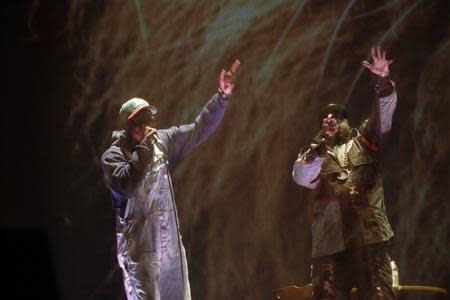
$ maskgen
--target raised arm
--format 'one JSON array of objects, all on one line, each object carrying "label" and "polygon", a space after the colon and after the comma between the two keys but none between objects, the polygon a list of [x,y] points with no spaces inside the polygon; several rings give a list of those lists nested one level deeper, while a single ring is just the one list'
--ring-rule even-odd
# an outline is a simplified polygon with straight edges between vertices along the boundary
[{"label": "raised arm", "polygon": [[397,103],[397,97],[395,89],[395,85],[393,81],[389,79],[389,65],[394,61],[390,60],[386,60],[386,56],[385,52],[379,48],[372,48],[372,63],[365,61],[362,62],[363,66],[370,70],[374,77],[373,78],[376,100],[373,104],[371,113],[369,119],[365,121],[361,127],[362,136],[365,138],[365,142],[372,150],[377,151],[382,143],[384,137],[391,129],[393,116]]},{"label": "raised arm", "polygon": [[222,119],[230,97],[235,86],[236,80],[236,73],[240,65],[239,60],[236,60],[232,65],[229,71],[222,70],[219,80],[219,90],[204,107],[193,123],[185,125],[172,127],[165,130],[158,131],[158,134],[166,145],[169,153],[169,159],[171,163],[175,163],[179,161],[202,143],[219,125]]}]

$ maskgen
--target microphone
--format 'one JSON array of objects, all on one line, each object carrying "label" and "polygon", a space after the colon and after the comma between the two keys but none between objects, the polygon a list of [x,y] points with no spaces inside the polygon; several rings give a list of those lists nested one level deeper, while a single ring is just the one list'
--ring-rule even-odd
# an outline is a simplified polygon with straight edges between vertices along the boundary
[{"label": "microphone", "polygon": [[324,131],[324,129],[323,129],[319,131],[319,132],[314,138],[311,144],[310,143],[310,148],[314,150],[315,149],[319,147],[324,144],[326,144],[326,140],[323,133]]},{"label": "microphone", "polygon": [[156,134],[157,133],[157,129],[150,127],[147,126],[146,128],[146,132],[147,132],[145,136],[145,139],[149,138],[149,137],[153,139],[153,140],[159,142],[157,143],[161,143],[161,141]]},{"label": "microphone", "polygon": [[324,136],[323,135],[323,130],[320,130],[318,134],[316,136],[311,143],[309,147],[310,148],[309,151],[311,155],[316,155],[323,156],[326,152],[326,146],[327,142]]},{"label": "microphone", "polygon": [[323,144],[327,142],[326,141],[325,138],[321,137],[320,140],[315,140],[310,144],[310,148],[314,150],[315,149],[319,147]]}]

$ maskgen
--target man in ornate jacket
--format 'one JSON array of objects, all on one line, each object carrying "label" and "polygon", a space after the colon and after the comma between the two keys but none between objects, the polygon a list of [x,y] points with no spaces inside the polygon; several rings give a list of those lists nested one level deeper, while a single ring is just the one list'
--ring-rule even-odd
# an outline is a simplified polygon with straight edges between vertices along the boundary
[{"label": "man in ornate jacket", "polygon": [[293,169],[293,178],[297,184],[315,191],[312,219],[312,227],[313,287],[314,299],[349,299],[352,286],[357,286],[359,299],[395,299],[395,293],[392,287],[392,278],[388,248],[389,241],[394,235],[386,215],[385,208],[382,176],[377,157],[383,146],[383,137],[390,131],[397,100],[394,83],[388,79],[390,60],[386,60],[384,51],[376,47],[372,52],[372,64],[365,61],[361,63],[372,72],[376,98],[369,119],[363,122],[359,129],[350,128],[345,107],[338,104],[329,104],[322,112],[320,119],[322,127],[312,143],[300,152]]},{"label": "man in ornate jacket", "polygon": [[149,127],[158,109],[142,99],[134,98],[123,104],[120,113],[125,123],[125,130],[113,132],[113,143],[103,154],[101,160],[106,183],[113,195],[116,214],[117,255],[119,264],[122,269],[126,293],[129,300],[184,300],[191,299],[185,251],[179,231],[179,225],[170,172],[178,162],[202,143],[219,126],[228,103],[228,99],[234,89],[237,69],[241,63],[236,59],[229,72],[222,70],[219,81],[219,90],[206,105],[192,124],[160,130]]}]

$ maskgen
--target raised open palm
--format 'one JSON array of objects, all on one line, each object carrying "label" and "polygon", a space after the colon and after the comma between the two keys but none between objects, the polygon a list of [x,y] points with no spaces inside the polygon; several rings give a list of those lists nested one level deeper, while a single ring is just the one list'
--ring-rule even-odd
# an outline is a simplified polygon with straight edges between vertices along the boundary
[{"label": "raised open palm", "polygon": [[386,60],[386,52],[380,49],[382,48],[378,47],[376,48],[372,48],[371,50],[372,60],[372,64],[367,61],[362,61],[362,65],[368,69],[374,74],[381,76],[381,77],[385,77],[389,75],[389,65],[394,61],[392,60]]},{"label": "raised open palm", "polygon": [[235,60],[232,64],[229,71],[222,70],[220,74],[219,83],[219,85],[221,89],[227,96],[231,95],[236,83],[236,73],[240,65],[241,64],[239,60]]}]

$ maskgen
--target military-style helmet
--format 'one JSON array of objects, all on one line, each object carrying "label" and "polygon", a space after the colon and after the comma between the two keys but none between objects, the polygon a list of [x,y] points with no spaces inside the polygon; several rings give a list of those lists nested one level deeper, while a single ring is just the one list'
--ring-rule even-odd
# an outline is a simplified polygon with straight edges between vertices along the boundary
[{"label": "military-style helmet", "polygon": [[331,103],[333,104],[329,104],[323,108],[320,114],[320,122],[330,114],[332,114],[332,117],[336,119],[337,120],[342,120],[347,119],[347,111],[344,105],[339,104],[335,104]]}]

